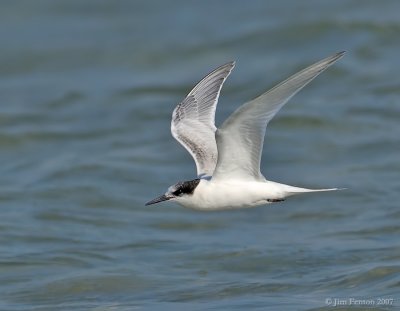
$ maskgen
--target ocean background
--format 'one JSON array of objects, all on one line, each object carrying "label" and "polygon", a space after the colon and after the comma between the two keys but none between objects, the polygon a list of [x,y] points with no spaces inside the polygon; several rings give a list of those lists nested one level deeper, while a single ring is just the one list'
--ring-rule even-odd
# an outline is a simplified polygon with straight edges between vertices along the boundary
[{"label": "ocean background", "polygon": [[[88,1],[68,0],[6,1],[0,5],[0,310],[350,310],[392,310],[400,307],[400,1],[334,1],[180,1]],[[346,187],[345,191],[297,196],[280,203],[245,210],[203,213],[185,209],[171,203],[144,207],[145,202],[165,192],[168,186],[180,180],[194,179],[196,172],[191,156],[170,136],[170,122],[173,109],[202,77],[216,67],[230,60],[237,60],[236,68],[225,84],[217,110],[217,125],[244,102],[255,97],[302,68],[341,50],[347,51],[345,57],[320,76],[289,102],[268,126],[261,170],[268,179],[303,187]]]}]

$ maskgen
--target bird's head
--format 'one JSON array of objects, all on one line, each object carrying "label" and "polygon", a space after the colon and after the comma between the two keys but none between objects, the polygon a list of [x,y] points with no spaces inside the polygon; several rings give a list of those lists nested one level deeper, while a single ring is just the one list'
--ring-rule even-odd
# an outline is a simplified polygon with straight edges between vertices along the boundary
[{"label": "bird's head", "polygon": [[169,187],[166,193],[146,203],[145,206],[150,205],[158,203],[169,200],[178,201],[182,198],[192,195],[195,189],[199,183],[201,179],[194,179],[194,180],[179,182]]}]

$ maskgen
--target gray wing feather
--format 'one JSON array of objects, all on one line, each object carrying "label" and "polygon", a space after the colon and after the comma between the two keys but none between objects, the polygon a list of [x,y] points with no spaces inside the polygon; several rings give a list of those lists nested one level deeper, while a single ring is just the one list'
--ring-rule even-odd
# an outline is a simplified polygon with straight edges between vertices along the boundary
[{"label": "gray wing feather", "polygon": [[264,179],[260,171],[260,164],[266,127],[268,123],[289,99],[290,99],[317,76],[344,55],[343,51],[320,61],[295,74],[260,96],[246,103],[237,109],[223,124],[216,134],[216,139],[218,147],[218,162],[212,179],[223,178],[257,179],[256,180]]},{"label": "gray wing feather", "polygon": [[211,176],[215,168],[218,153],[215,138],[215,115],[216,107],[221,89],[226,79],[234,67],[235,62],[229,62],[219,67],[210,73],[198,83],[181,103],[177,105],[173,112],[171,126],[171,131],[174,138],[184,146],[194,159],[196,164],[198,176]]}]

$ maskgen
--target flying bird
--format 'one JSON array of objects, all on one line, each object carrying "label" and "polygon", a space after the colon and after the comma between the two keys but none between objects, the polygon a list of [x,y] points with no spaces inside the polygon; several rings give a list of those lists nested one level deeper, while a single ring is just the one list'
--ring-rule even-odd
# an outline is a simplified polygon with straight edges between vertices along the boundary
[{"label": "flying bird", "polygon": [[231,114],[218,130],[215,125],[215,111],[222,86],[234,67],[236,62],[229,62],[217,68],[202,79],[176,107],[172,113],[171,131],[174,138],[185,147],[194,159],[197,169],[197,178],[192,180],[179,182],[169,187],[165,194],[145,203],[149,205],[169,200],[188,208],[199,210],[214,210],[233,209],[250,207],[283,201],[289,196],[304,193],[339,190],[338,188],[320,189],[310,189],[292,186],[267,180],[260,171],[260,164],[266,128],[269,122],[282,107],[298,92],[322,72],[343,56],[345,52],[341,52],[324,59],[300,71],[256,98],[244,104]]}]

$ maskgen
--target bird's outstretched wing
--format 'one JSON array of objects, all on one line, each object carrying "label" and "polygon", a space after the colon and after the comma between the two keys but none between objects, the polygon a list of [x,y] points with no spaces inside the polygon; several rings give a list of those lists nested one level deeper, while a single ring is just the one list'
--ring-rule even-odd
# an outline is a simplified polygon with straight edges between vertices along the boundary
[{"label": "bird's outstretched wing", "polygon": [[171,131],[174,138],[184,146],[194,159],[197,167],[197,176],[211,176],[215,168],[218,153],[215,138],[215,115],[216,107],[219,95],[224,82],[234,67],[235,62],[229,62],[219,67],[210,73],[205,77],[196,85],[182,102],[177,105],[173,112],[171,126]]},{"label": "bird's outstretched wing", "polygon": [[295,94],[336,61],[343,56],[344,52],[340,52],[318,62],[295,74],[260,96],[246,103],[237,109],[222,125],[217,131],[216,136],[216,140],[218,148],[218,160],[212,179],[217,179],[236,178],[254,180],[263,180],[264,178],[260,171],[260,163],[266,127],[268,123],[289,99],[291,99]]}]

